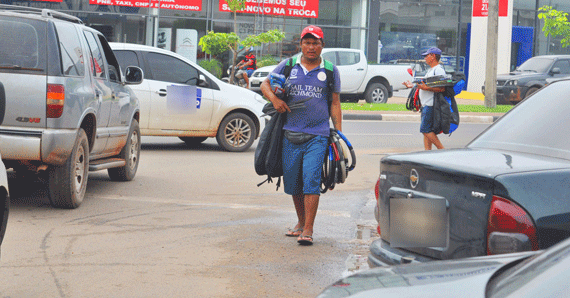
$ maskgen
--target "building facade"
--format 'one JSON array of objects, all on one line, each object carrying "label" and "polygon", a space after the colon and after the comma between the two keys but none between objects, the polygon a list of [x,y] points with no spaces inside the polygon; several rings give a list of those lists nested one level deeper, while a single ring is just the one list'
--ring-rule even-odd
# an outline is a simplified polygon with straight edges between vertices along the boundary
[{"label": "building facade", "polygon": [[[298,44],[299,33],[305,25],[313,24],[324,28],[326,47],[339,47],[358,48],[366,51],[369,62],[388,62],[399,59],[420,59],[422,51],[432,46],[438,46],[447,56],[460,58],[460,66],[468,63],[470,40],[474,8],[489,0],[247,0],[246,11],[237,14],[235,19],[237,32],[241,37],[273,29],[282,29],[286,34],[286,39],[277,44],[265,45],[256,49],[258,56],[269,55],[281,59],[299,51]],[[82,19],[86,24],[99,30],[111,41],[153,45],[177,51],[179,36],[187,36],[185,30],[195,30],[197,40],[209,31],[230,32],[234,31],[234,14],[228,10],[226,0],[55,0],[31,1],[1,0],[3,4],[19,5],[53,9],[74,15]],[[532,32],[532,55],[570,53],[570,48],[561,48],[559,38],[545,37],[541,30],[543,22],[537,18],[537,8],[547,4],[558,10],[570,12],[570,2],[566,0],[498,0],[502,3],[511,1],[509,15],[513,27],[529,28]],[[519,47],[515,41],[509,49],[498,49],[512,51],[514,56]],[[198,49],[197,60],[205,55]],[[515,65],[521,63],[514,60],[509,67]]]}]

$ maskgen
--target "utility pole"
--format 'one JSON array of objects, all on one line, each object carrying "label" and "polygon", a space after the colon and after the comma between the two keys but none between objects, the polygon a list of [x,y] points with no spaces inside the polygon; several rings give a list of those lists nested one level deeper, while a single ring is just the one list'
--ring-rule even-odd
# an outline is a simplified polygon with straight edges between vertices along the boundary
[{"label": "utility pole", "polygon": [[485,107],[490,108],[496,107],[497,62],[498,40],[498,24],[499,0],[488,0],[488,18],[487,30],[486,65],[485,88],[485,99],[484,103]]}]

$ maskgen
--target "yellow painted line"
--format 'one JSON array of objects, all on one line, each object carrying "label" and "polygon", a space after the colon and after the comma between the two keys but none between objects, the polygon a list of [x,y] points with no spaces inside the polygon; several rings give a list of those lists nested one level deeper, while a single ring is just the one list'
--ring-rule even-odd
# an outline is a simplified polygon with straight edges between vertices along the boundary
[{"label": "yellow painted line", "polygon": [[485,97],[484,94],[480,93],[463,91],[461,93],[456,96],[456,98],[469,99],[475,100],[479,100],[483,101]]}]

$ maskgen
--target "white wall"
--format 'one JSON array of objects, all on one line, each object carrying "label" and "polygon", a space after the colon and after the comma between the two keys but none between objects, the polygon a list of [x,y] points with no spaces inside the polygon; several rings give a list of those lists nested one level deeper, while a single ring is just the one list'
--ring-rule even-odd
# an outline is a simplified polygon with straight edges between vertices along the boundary
[{"label": "white wall", "polygon": [[[487,24],[487,17],[472,17],[471,22],[471,40],[469,68],[469,79],[467,91],[481,93],[481,88],[484,84],[486,68]],[[512,31],[513,0],[508,0],[508,13],[506,17],[499,17],[497,65],[497,74],[508,73],[510,70]]]}]

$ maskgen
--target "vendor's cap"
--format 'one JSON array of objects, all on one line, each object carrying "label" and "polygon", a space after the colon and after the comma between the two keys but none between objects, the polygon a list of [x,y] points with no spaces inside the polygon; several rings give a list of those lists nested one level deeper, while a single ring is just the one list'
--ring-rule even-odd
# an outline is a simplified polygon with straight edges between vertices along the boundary
[{"label": "vendor's cap", "polygon": [[438,48],[436,47],[432,47],[430,48],[425,52],[421,54],[423,55],[421,56],[425,56],[431,54],[441,55],[442,51]]},{"label": "vendor's cap", "polygon": [[310,34],[313,36],[318,39],[323,39],[324,35],[321,28],[313,25],[308,25],[310,26],[305,27],[302,32],[301,35],[301,40],[306,34]]}]

